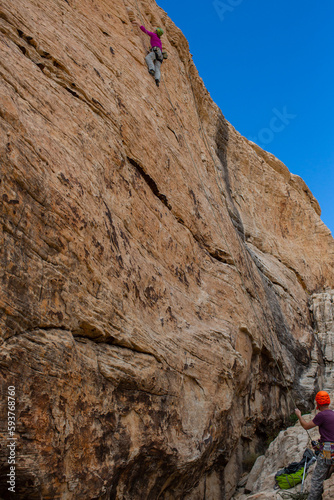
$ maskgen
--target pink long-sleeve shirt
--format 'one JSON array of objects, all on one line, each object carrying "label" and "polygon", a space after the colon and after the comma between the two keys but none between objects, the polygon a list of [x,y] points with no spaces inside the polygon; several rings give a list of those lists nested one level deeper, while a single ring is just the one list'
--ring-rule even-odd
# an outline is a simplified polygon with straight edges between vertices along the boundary
[{"label": "pink long-sleeve shirt", "polygon": [[150,32],[143,26],[140,26],[140,29],[145,33],[150,36],[151,45],[152,49],[153,47],[157,47],[161,49],[162,52],[162,43],[159,37],[156,33]]}]

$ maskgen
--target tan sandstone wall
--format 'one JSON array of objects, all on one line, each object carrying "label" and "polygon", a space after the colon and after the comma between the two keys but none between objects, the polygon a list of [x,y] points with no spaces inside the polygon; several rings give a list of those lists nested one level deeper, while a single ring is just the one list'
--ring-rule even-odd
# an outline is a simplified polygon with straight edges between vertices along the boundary
[{"label": "tan sandstone wall", "polygon": [[[316,388],[322,356],[315,344],[309,296],[333,286],[334,239],[319,218],[320,208],[305,184],[279,161],[239,135],[210,98],[192,62],[185,37],[153,0],[137,0],[147,28],[162,25],[169,58],[163,65],[164,82],[157,89],[143,62],[148,41],[129,21],[138,15],[135,0],[42,0],[0,2],[0,90],[1,222],[0,245],[1,275],[0,315],[1,335],[0,372],[3,395],[11,385],[16,387],[17,449],[16,498],[109,499],[196,499],[206,490],[207,498],[230,499],[241,473],[244,451],[281,425],[292,410],[286,387],[291,386],[306,407],[313,387],[304,392],[298,381],[311,373]],[[0,494],[6,498],[7,454],[1,447]],[[6,421],[1,420],[1,438],[4,443],[7,437]],[[2,399],[1,415],[6,415],[6,399]]]}]

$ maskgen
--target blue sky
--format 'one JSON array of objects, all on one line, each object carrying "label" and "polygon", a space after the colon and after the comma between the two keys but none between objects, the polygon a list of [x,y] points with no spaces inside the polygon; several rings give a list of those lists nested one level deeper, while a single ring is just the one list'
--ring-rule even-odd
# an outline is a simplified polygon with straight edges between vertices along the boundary
[{"label": "blue sky", "polygon": [[334,28],[334,0],[323,0],[319,3],[308,0],[157,0],[158,5],[163,8],[185,35],[189,43],[194,62],[211,96],[221,109],[224,115],[241,134],[252,140],[284,162],[292,173],[301,176],[319,202],[322,210],[322,219],[334,236],[334,205],[333,201],[334,179]]}]

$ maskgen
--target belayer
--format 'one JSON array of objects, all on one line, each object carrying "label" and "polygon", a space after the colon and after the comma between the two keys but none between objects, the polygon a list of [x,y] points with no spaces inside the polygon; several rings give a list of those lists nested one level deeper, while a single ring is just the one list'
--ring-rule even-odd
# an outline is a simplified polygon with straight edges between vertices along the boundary
[{"label": "belayer", "polygon": [[155,29],[155,32],[150,32],[142,25],[137,21],[133,21],[133,24],[137,25],[143,32],[150,36],[151,45],[151,49],[145,58],[149,73],[154,76],[156,84],[159,87],[161,76],[160,68],[164,58],[162,51],[162,47],[161,36],[163,35],[164,31],[159,27]]},{"label": "belayer", "polygon": [[313,448],[319,451],[319,454],[317,460],[317,464],[312,476],[311,483],[311,489],[307,500],[319,500],[322,498],[323,486],[323,482],[329,475],[334,456],[334,412],[329,409],[330,402],[330,398],[327,392],[321,391],[316,394],[315,398],[319,412],[312,421],[307,421],[303,418],[299,409],[295,409],[295,413],[298,418],[300,423],[305,430],[311,429],[317,426],[319,427],[320,439],[318,443],[312,441]]}]

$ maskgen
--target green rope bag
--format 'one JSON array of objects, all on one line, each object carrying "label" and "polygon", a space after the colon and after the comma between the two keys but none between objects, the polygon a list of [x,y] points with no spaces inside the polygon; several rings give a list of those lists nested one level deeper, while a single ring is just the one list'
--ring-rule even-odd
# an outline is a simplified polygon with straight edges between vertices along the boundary
[{"label": "green rope bag", "polygon": [[[293,468],[293,464],[289,464],[291,465],[280,471],[275,475],[275,479],[278,486],[282,489],[288,489],[293,487],[302,482],[304,473],[304,466],[300,467],[297,471],[288,470]],[[294,463],[297,465],[298,467],[298,463]]]}]

